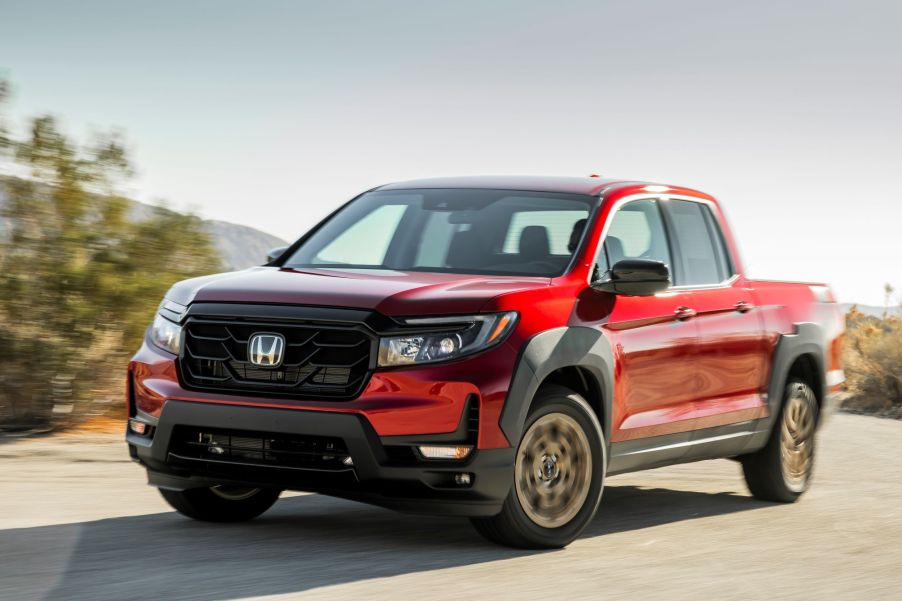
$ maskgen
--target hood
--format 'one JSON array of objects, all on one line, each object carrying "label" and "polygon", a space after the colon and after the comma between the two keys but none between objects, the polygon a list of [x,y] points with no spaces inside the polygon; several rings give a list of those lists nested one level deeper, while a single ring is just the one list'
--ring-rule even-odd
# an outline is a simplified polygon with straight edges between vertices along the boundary
[{"label": "hood", "polygon": [[488,276],[379,270],[338,270],[332,269],[300,270],[271,267],[258,267],[242,271],[219,274],[186,280],[175,284],[166,295],[169,300],[186,305],[192,302],[230,302],[295,304],[355,308],[373,310],[390,316],[457,314],[478,312],[491,299],[502,294],[549,286],[550,280],[544,277]]}]

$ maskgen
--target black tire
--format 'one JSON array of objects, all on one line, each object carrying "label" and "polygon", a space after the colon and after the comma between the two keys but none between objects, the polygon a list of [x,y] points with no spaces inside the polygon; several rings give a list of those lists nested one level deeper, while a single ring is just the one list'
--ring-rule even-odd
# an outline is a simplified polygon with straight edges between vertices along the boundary
[{"label": "black tire", "polygon": [[215,487],[211,488],[197,488],[178,491],[163,489],[158,489],[168,504],[181,514],[196,520],[212,522],[237,522],[250,520],[260,515],[269,509],[279,497],[282,490],[265,488],[255,489],[250,488],[240,489],[236,487]]},{"label": "black tire", "polygon": [[[758,451],[740,458],[746,482],[753,496],[761,500],[786,503],[794,502],[809,488],[815,457],[815,434],[818,416],[818,406],[816,397],[810,386],[802,380],[793,379],[789,381],[785,389],[780,413],[773,426],[771,434],[765,447]],[[789,433],[793,429],[786,423],[795,421],[786,415],[795,409],[804,412],[808,435],[800,443],[796,440],[802,437]],[[800,449],[804,446],[807,457],[802,470],[790,457],[796,456],[784,450],[784,444]]]},{"label": "black tire", "polygon": [[[544,549],[564,547],[578,537],[594,516],[601,500],[606,468],[606,447],[602,430],[595,412],[580,395],[562,386],[548,385],[541,388],[535,398],[523,429],[523,434],[518,444],[517,459],[511,469],[515,471],[514,482],[498,515],[486,518],[472,518],[471,522],[477,531],[488,540],[506,546],[529,549]],[[562,490],[579,490],[578,498],[582,498],[582,492],[585,488],[585,497],[577,509],[578,499],[570,504],[568,511],[575,514],[559,525],[552,527],[541,525],[529,514],[537,515],[535,509],[525,509],[521,497],[524,493],[521,486],[518,495],[517,464],[529,465],[529,453],[522,454],[527,437],[540,419],[543,424],[549,420],[563,419],[569,427],[575,423],[584,435],[578,442],[588,442],[591,461],[580,460],[572,470],[574,474],[558,471],[552,480],[543,481],[552,484],[562,478]],[[546,475],[539,469],[540,479]],[[566,441],[563,447],[570,448]],[[557,465],[556,457],[553,466]]]}]

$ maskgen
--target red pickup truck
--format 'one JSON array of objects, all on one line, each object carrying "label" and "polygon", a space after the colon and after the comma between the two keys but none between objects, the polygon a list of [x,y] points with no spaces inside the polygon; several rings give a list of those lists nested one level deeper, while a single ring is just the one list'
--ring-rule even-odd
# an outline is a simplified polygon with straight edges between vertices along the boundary
[{"label": "red pickup truck", "polygon": [[597,512],[606,476],[702,459],[733,458],[741,462],[750,492],[761,500],[793,502],[809,487],[815,455],[815,432],[844,380],[839,358],[843,321],[830,289],[822,284],[752,280],[745,276],[736,245],[715,198],[683,187],[591,178],[474,177],[425,180],[384,185],[354,198],[286,249],[274,249],[265,266],[178,282],[170,289],[128,370],[128,441],[131,457],[147,469],[149,480],[175,509],[192,518],[213,521],[246,520],[265,512],[285,489],[320,492],[408,511],[466,516],[491,541],[526,548],[562,547],[575,539]]}]

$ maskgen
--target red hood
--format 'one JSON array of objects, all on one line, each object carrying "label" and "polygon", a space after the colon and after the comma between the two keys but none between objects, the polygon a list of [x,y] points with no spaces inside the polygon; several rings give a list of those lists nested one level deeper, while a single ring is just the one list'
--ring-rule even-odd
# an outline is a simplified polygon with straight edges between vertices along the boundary
[{"label": "red hood", "polygon": [[481,276],[435,273],[366,270],[317,270],[303,271],[265,267],[260,267],[242,271],[219,274],[187,280],[175,284],[166,297],[185,306],[193,301],[303,304],[376,310],[386,315],[428,315],[478,312],[491,299],[501,294],[549,286],[549,278],[510,276]]}]

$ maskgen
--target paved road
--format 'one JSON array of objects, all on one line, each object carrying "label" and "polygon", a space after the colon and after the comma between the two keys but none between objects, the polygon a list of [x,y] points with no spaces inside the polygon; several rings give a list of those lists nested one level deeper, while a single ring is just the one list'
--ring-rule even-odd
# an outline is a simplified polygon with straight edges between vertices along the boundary
[{"label": "paved road", "polygon": [[619,599],[630,593],[635,599],[902,599],[902,422],[840,414],[821,432],[821,450],[814,488],[799,504],[788,506],[763,503],[749,498],[734,461],[706,462],[610,478],[599,515],[581,538],[564,551],[523,553],[484,544],[463,520],[407,516],[359,504],[313,495],[285,497],[261,519],[242,525],[213,525],[191,522],[170,511],[154,490],[144,486],[141,470],[124,459],[124,448],[117,436],[86,435],[0,442],[0,600],[18,601],[33,599],[119,600],[130,599],[355,599],[399,601],[405,599]]}]

